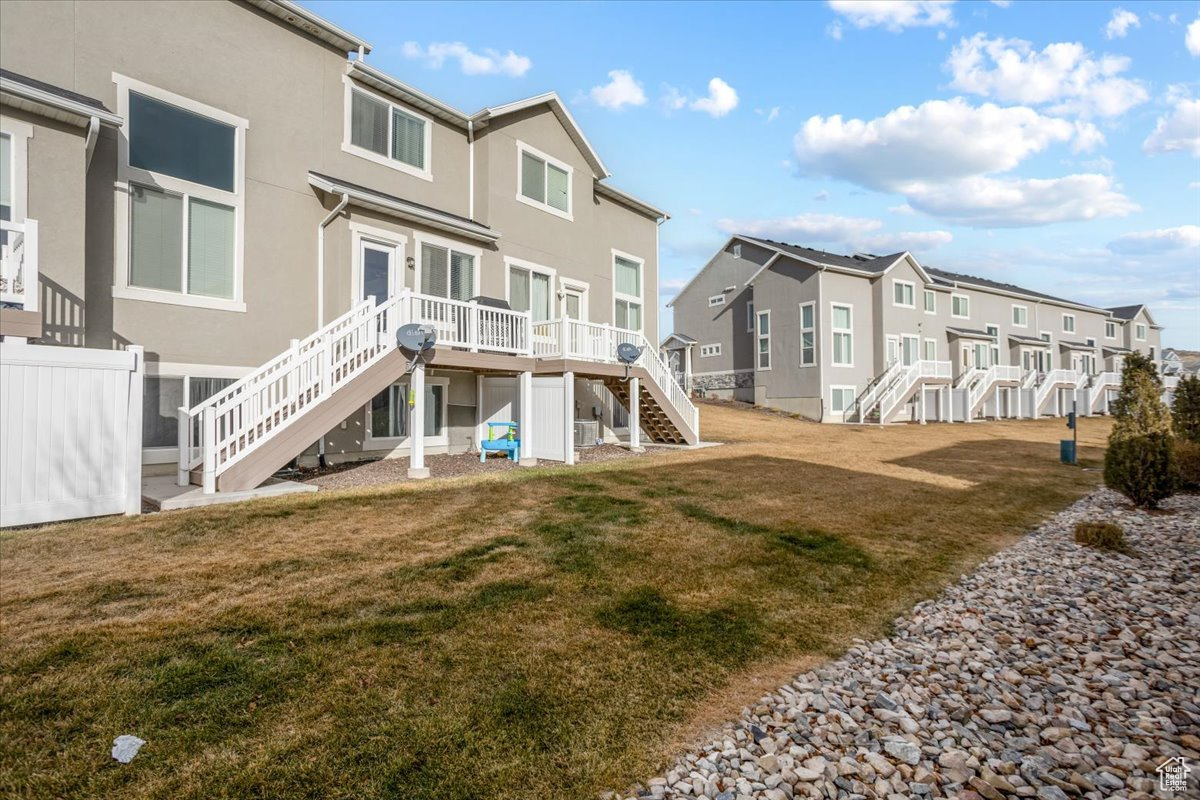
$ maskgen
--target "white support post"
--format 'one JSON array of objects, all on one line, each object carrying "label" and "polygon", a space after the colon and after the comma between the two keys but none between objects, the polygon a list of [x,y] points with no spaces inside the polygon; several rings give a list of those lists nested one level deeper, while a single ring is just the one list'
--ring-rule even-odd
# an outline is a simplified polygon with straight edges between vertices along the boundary
[{"label": "white support post", "polygon": [[134,367],[129,377],[126,442],[126,515],[140,515],[142,506],[141,480],[142,476],[142,425],[144,378],[144,349],[140,346],[130,346],[126,349],[133,354],[135,360]]},{"label": "white support post", "polygon": [[574,418],[575,414],[574,405],[574,372],[563,372],[564,396],[564,464],[571,465],[575,464],[574,451]]},{"label": "white support post", "polygon": [[468,309],[468,328],[467,335],[470,352],[479,352],[480,326],[479,308],[476,301],[471,300]]},{"label": "white support post", "polygon": [[217,454],[216,437],[216,409],[210,405],[202,412],[201,442],[203,457],[202,476],[202,491],[206,494],[216,493],[216,458]]},{"label": "white support post", "polygon": [[417,363],[410,376],[410,396],[412,400],[409,423],[410,463],[407,475],[410,479],[424,479],[430,476],[429,470],[425,466],[424,458],[425,380],[425,364]]},{"label": "white support post", "polygon": [[629,406],[630,424],[629,443],[630,449],[635,452],[639,452],[643,449],[640,444],[640,379],[636,377],[631,377],[628,384],[630,396]]},{"label": "white support post", "polygon": [[919,390],[920,399],[919,400],[919,420],[920,424],[925,425],[927,422],[926,405],[926,395],[927,393],[924,385],[922,385]]},{"label": "white support post", "polygon": [[27,218],[24,222],[24,273],[22,277],[24,288],[23,309],[27,311],[40,311],[40,283],[39,244],[38,222]]},{"label": "white support post", "polygon": [[533,455],[533,443],[532,439],[534,414],[533,407],[533,374],[530,370],[521,373],[518,379],[519,389],[518,404],[519,402],[518,428],[520,443],[519,464],[523,466],[533,466],[537,465],[537,460]]},{"label": "white support post", "polygon": [[939,393],[940,406],[939,413],[942,422],[953,422],[952,415],[950,408],[950,387],[947,383]]},{"label": "white support post", "polygon": [[483,374],[476,374],[476,394],[477,398],[476,409],[475,441],[478,451],[483,452],[482,444],[485,434],[485,425],[483,405],[483,386],[484,378]]},{"label": "white support post", "polygon": [[560,343],[561,356],[565,359],[570,356],[570,340],[569,336],[570,330],[570,319],[564,314],[560,321]]},{"label": "white support post", "polygon": [[191,426],[189,408],[180,405],[177,410],[177,444],[178,450],[177,473],[177,486],[188,486],[190,482],[191,434]]}]

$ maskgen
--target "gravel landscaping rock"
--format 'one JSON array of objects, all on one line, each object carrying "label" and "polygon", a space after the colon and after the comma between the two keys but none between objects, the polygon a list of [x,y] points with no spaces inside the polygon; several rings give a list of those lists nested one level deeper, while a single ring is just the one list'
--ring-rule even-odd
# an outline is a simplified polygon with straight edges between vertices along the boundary
[{"label": "gravel landscaping rock", "polygon": [[[1134,510],[1118,495],[1103,489],[1068,508],[935,599],[918,605],[889,640],[855,643],[842,658],[767,695],[702,748],[679,759],[666,776],[638,787],[631,797],[748,799],[841,798],[1034,798],[1056,800],[1200,796],[1195,766],[1187,793],[1160,792],[1154,767],[1172,756],[1200,759],[1200,496],[1173,497],[1156,513]],[[1073,526],[1080,520],[1113,521],[1125,528],[1130,554],[1097,551],[1073,543]]]}]

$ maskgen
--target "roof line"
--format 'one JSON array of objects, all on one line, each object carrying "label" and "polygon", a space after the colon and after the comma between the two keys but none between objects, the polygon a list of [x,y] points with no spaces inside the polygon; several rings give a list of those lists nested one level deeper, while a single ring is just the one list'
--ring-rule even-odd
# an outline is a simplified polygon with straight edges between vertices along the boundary
[{"label": "roof line", "polygon": [[539,105],[548,104],[562,123],[600,179],[610,177],[611,174],[567,107],[556,92],[551,91],[500,105],[482,109],[471,116],[471,120],[485,124],[492,119]]},{"label": "roof line", "polygon": [[670,219],[669,214],[615,187],[597,180],[594,184],[595,188],[599,193],[616,201],[624,203],[643,213],[665,220]]},{"label": "roof line", "polygon": [[77,125],[86,126],[88,120],[95,117],[103,124],[113,127],[119,127],[124,123],[122,118],[102,107],[92,106],[29,84],[10,76],[2,76],[0,80],[0,93],[9,97],[18,98],[28,105],[32,105],[37,108],[51,108],[79,118]]},{"label": "roof line", "polygon": [[372,46],[368,42],[291,0],[244,0],[249,4],[320,40],[338,47],[347,53],[361,51],[365,54],[371,52]]}]

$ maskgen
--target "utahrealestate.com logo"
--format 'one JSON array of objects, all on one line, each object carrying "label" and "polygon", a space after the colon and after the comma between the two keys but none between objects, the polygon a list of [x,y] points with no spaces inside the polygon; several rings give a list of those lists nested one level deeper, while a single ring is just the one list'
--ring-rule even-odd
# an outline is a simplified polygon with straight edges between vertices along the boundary
[{"label": "utahrealestate.com logo", "polygon": [[1159,776],[1160,789],[1164,791],[1185,791],[1187,786],[1187,777],[1191,770],[1183,756],[1178,756],[1167,759],[1155,769]]}]

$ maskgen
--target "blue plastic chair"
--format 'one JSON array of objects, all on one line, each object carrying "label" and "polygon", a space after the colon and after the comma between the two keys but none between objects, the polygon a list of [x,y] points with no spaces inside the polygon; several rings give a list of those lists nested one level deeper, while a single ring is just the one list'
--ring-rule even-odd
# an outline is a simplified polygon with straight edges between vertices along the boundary
[{"label": "blue plastic chair", "polygon": [[[480,443],[480,459],[481,463],[485,462],[488,452],[504,452],[511,461],[519,461],[520,441],[518,434],[518,428],[516,422],[488,422],[488,440]],[[507,429],[500,434],[500,438],[496,437],[497,428]]]}]

